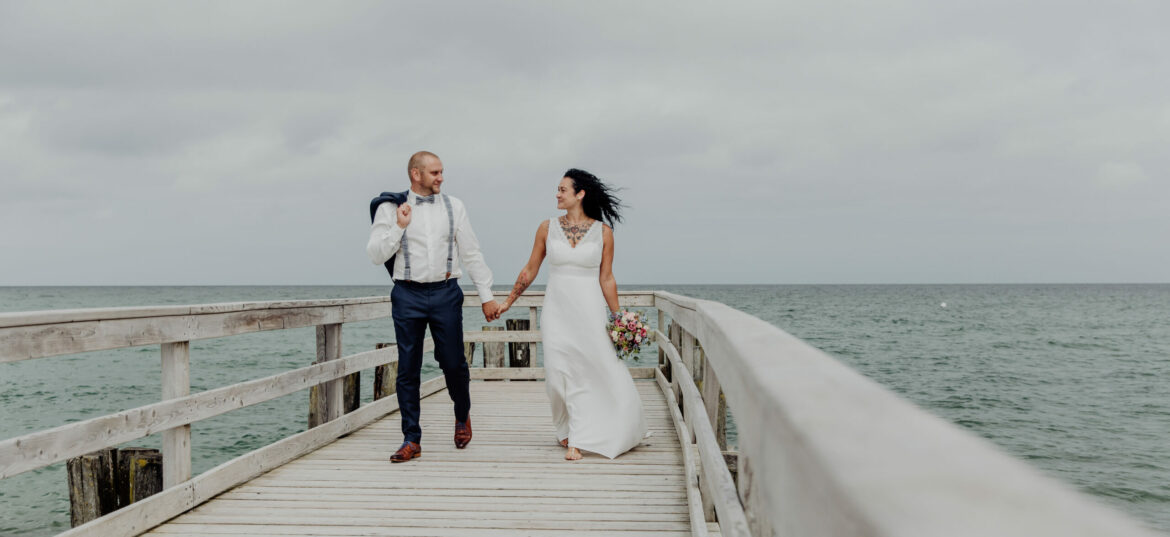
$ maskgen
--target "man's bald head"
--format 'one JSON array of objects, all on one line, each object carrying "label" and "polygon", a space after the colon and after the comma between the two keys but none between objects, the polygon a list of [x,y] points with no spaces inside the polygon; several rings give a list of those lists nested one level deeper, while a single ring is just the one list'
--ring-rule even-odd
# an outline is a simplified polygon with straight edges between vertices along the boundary
[{"label": "man's bald head", "polygon": [[408,166],[408,174],[410,178],[413,191],[420,195],[425,196],[439,193],[443,179],[443,166],[441,160],[433,153],[426,151],[420,151],[411,156]]},{"label": "man's bald head", "polygon": [[408,165],[408,175],[411,174],[411,170],[418,168],[423,168],[426,166],[428,159],[433,158],[439,161],[439,157],[433,153],[428,151],[420,151],[413,154],[409,160]]}]

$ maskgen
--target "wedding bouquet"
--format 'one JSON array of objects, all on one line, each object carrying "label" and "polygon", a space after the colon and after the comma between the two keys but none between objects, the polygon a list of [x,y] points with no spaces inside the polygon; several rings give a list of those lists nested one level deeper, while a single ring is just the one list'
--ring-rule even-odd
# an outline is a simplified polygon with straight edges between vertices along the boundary
[{"label": "wedding bouquet", "polygon": [[620,360],[629,356],[635,356],[635,360],[640,351],[642,344],[648,340],[649,328],[642,320],[642,312],[636,312],[621,310],[615,313],[610,313],[609,322],[607,326],[611,340],[614,344],[617,356]]}]

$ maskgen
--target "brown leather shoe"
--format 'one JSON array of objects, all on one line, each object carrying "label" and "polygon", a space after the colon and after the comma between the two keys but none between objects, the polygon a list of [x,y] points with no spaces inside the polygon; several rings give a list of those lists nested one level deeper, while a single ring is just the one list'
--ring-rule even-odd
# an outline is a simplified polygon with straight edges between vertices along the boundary
[{"label": "brown leather shoe", "polygon": [[456,448],[461,449],[465,448],[472,438],[472,430],[470,424],[470,417],[464,422],[456,422],[454,436],[454,441]]},{"label": "brown leather shoe", "polygon": [[395,463],[405,462],[418,457],[421,456],[421,446],[417,443],[406,441],[390,458],[390,462]]}]

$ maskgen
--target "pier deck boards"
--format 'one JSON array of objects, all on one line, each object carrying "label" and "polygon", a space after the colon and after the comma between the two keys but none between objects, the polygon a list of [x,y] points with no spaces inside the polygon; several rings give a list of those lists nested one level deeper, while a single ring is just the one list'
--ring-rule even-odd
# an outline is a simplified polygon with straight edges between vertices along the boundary
[{"label": "pier deck boards", "polygon": [[161,537],[208,535],[451,536],[690,536],[682,454],[665,399],[654,381],[636,381],[653,435],[632,451],[612,461],[592,453],[575,462],[563,461],[564,450],[555,442],[544,382],[471,382],[474,439],[465,450],[455,450],[451,438],[453,430],[452,403],[444,390],[425,398],[422,405],[423,451],[421,458],[402,464],[389,464],[388,457],[402,441],[397,411],[332,443],[228,491],[146,534]]}]

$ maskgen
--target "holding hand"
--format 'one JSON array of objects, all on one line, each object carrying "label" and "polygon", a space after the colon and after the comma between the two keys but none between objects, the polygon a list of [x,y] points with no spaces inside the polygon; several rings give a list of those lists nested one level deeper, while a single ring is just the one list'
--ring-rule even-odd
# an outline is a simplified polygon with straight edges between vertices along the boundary
[{"label": "holding hand", "polygon": [[411,207],[404,203],[398,207],[396,212],[397,216],[397,226],[404,229],[410,224],[411,218]]},{"label": "holding hand", "polygon": [[486,321],[488,322],[492,322],[496,320],[500,317],[499,304],[497,301],[493,300],[488,302],[483,303],[481,307]]},{"label": "holding hand", "polygon": [[497,317],[501,316],[507,311],[510,309],[510,304],[507,300],[504,303],[500,305],[497,313]]}]

